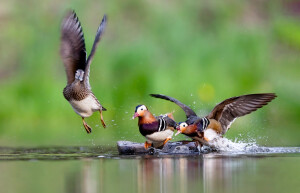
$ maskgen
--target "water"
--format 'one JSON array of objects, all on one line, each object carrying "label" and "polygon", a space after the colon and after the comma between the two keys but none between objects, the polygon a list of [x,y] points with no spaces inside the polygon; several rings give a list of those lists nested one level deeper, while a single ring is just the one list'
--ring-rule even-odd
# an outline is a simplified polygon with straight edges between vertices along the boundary
[{"label": "water", "polygon": [[299,178],[300,172],[300,147],[260,147],[253,144],[242,144],[243,148],[235,151],[229,148],[225,151],[188,156],[189,155],[119,156],[116,147],[62,147],[40,148],[0,148],[0,186],[1,192],[10,193],[23,192],[38,193],[42,192],[57,193],[61,192],[80,193],[113,192],[131,193],[138,192],[142,193],[165,192],[178,192],[182,193],[201,192],[278,192],[300,192]]}]

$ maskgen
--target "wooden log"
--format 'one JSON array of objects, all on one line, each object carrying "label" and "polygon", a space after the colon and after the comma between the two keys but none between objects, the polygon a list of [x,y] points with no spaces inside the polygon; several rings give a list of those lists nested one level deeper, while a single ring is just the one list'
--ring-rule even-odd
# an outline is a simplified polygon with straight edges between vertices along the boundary
[{"label": "wooden log", "polygon": [[155,148],[151,147],[146,150],[143,143],[139,143],[128,141],[118,141],[117,144],[118,150],[120,155],[131,155],[148,154],[152,155],[156,154],[160,155],[175,154],[197,154],[201,153],[198,148],[195,142],[188,141],[168,142],[167,144],[160,148]]}]

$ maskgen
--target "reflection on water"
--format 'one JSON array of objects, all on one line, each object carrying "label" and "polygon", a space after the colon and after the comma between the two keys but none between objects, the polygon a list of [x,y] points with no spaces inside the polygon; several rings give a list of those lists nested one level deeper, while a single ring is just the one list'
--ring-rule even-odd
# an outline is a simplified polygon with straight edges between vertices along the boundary
[{"label": "reflection on water", "polygon": [[64,156],[61,155],[60,159],[50,159],[53,157],[59,157],[56,152],[52,156],[44,151],[38,150],[43,153],[39,155],[37,160],[27,153],[28,159],[23,156],[20,160],[21,152],[15,153],[18,159],[14,159],[12,153],[4,153],[0,154],[0,184],[1,192],[52,192],[86,193],[115,192],[131,193],[176,192],[184,193],[197,192],[207,192],[205,193],[217,192],[294,192],[300,188],[298,181],[298,176],[300,172],[300,154],[230,154],[212,153],[193,156],[148,156],[120,157],[113,153],[104,156],[100,156],[93,151],[87,154],[81,153],[82,157],[79,157],[79,153],[74,152]]},{"label": "reflection on water", "polygon": [[[172,157],[156,158],[122,159],[110,160],[106,159],[94,160],[85,160],[81,172],[82,173],[80,182],[82,185],[80,192],[90,193],[103,192],[130,192],[147,193],[158,192],[162,193],[167,192],[178,192],[182,193],[197,192],[204,192],[208,193],[217,192],[255,192],[270,182],[263,183],[256,180],[262,178],[263,173],[257,167],[256,163],[262,159],[258,157],[249,158],[245,157],[216,157],[213,155],[208,154],[191,157],[182,157],[176,158]],[[273,174],[269,174],[268,179],[274,180]],[[276,157],[266,157],[266,159],[279,159]],[[299,157],[291,158],[299,161]],[[279,192],[275,188],[273,192]],[[291,157],[284,157],[285,160]],[[299,165],[297,169],[299,172]]]}]

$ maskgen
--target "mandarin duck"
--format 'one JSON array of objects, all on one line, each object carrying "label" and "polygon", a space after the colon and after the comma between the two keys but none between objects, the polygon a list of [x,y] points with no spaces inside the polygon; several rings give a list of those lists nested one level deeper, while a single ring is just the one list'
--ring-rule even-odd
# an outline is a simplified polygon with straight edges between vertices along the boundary
[{"label": "mandarin duck", "polygon": [[161,115],[156,117],[151,113],[145,105],[138,105],[136,107],[133,119],[138,117],[138,124],[140,133],[147,139],[145,143],[145,149],[147,149],[151,146],[158,147],[162,145],[165,145],[170,139],[171,141],[175,128],[176,130],[176,122],[175,122],[172,114]]},{"label": "mandarin duck", "polygon": [[[218,138],[223,136],[229,129],[234,120],[239,117],[249,114],[254,111],[266,105],[277,96],[273,93],[265,93],[261,94],[254,94],[244,95],[227,99],[215,106],[213,110],[205,117],[201,118],[199,117],[195,118],[195,112],[192,116],[186,113],[187,121],[178,123],[177,127],[177,131],[176,135],[182,133],[203,144],[206,144],[211,141]],[[163,95],[151,95],[151,96],[171,101],[175,103],[181,107],[184,111],[193,112],[188,106],[184,105],[176,99]]]},{"label": "mandarin duck", "polygon": [[103,119],[102,111],[107,111],[100,103],[91,90],[89,79],[90,66],[98,44],[100,40],[106,25],[106,17],[105,14],[98,29],[95,38],[91,51],[90,55],[86,59],[86,51],[84,37],[81,25],[74,11],[69,11],[65,17],[62,23],[61,30],[61,40],[60,53],[64,64],[67,77],[67,85],[63,90],[63,94],[65,98],[71,105],[73,109],[76,113],[82,117],[83,125],[87,133],[91,133],[92,129],[85,121],[84,118],[89,117],[93,114],[93,112],[99,111],[100,115],[101,123],[105,129],[106,125]]}]

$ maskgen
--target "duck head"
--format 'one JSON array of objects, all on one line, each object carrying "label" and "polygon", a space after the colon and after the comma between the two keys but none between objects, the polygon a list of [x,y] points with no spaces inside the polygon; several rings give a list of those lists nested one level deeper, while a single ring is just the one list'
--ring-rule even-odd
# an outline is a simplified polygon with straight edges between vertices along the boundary
[{"label": "duck head", "polygon": [[185,132],[187,127],[188,127],[188,124],[185,122],[179,122],[177,125],[176,130],[177,128],[177,133],[174,135],[176,136],[181,133],[184,133]]},{"label": "duck head", "polygon": [[133,117],[132,118],[134,119],[138,117],[143,117],[146,111],[148,111],[147,107],[144,105],[140,105],[136,106],[135,112]]}]

